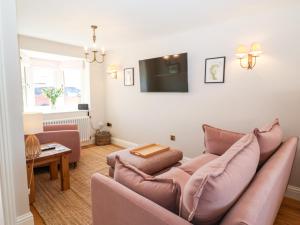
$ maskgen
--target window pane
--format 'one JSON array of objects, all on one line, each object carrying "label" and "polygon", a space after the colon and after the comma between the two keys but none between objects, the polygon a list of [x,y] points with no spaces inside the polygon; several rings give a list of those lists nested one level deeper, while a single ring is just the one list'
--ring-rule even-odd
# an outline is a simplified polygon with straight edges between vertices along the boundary
[{"label": "window pane", "polygon": [[77,106],[77,104],[81,103],[82,87],[81,85],[82,81],[82,71],[79,69],[65,69],[64,72],[64,104],[67,105],[72,106],[70,105]]},{"label": "window pane", "polygon": [[51,68],[47,68],[33,67],[32,72],[32,86],[34,90],[35,106],[46,106],[50,105],[50,102],[48,98],[43,94],[42,89],[45,88],[53,87],[57,87],[57,72],[56,70]]}]

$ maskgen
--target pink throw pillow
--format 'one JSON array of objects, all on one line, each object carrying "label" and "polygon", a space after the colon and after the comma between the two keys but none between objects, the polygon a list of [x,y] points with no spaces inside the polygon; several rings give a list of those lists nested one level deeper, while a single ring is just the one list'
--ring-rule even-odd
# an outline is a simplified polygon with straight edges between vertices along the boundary
[{"label": "pink throw pillow", "polygon": [[275,119],[272,123],[265,126],[260,129],[257,128],[253,131],[256,136],[258,140],[260,148],[260,164],[262,164],[274,153],[281,143],[283,139],[283,133],[279,123],[279,119]]},{"label": "pink throw pillow", "polygon": [[139,194],[143,196],[169,210],[175,213],[179,212],[178,211],[178,207],[181,193],[180,186],[172,179],[157,178],[146,174],[141,171],[135,167],[125,163],[120,160],[119,156],[116,156],[116,162],[115,166],[114,179],[118,182]]},{"label": "pink throw pillow", "polygon": [[206,152],[217,155],[221,155],[243,136],[244,136],[244,134],[230,131],[224,130],[210,126],[206,124],[205,123],[202,127],[204,132],[204,143],[206,150]]},{"label": "pink throw pillow", "polygon": [[217,224],[227,211],[237,200],[251,181],[255,174],[258,165],[260,152],[258,142],[256,136],[252,133],[244,136],[228,149],[223,155],[200,168],[193,174],[185,186],[183,192],[181,210],[180,214],[189,221],[193,221],[194,224],[208,225]]}]

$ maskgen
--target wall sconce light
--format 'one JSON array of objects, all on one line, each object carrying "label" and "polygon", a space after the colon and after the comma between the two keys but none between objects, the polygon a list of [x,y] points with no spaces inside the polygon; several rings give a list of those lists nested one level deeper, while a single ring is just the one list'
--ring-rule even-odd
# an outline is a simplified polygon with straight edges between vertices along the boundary
[{"label": "wall sconce light", "polygon": [[237,48],[236,53],[237,58],[240,60],[240,66],[249,70],[254,68],[256,64],[257,57],[259,57],[262,53],[261,47],[260,44],[256,43],[253,43],[251,46],[249,52],[247,49],[244,45],[241,45]]},{"label": "wall sconce light", "polygon": [[107,69],[107,73],[112,77],[110,78],[117,79],[117,75],[119,68],[119,66],[115,64],[110,64]]}]

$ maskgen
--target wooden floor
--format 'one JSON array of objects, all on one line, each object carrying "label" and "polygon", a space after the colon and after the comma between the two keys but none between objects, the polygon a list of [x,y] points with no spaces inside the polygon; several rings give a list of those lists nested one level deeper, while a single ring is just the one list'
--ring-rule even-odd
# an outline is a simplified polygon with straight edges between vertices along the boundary
[{"label": "wooden floor", "polygon": [[[275,222],[274,225],[300,225],[300,201],[292,200],[294,199],[284,198],[281,207],[279,211]],[[46,225],[42,218],[34,207],[35,206],[31,206],[30,208],[32,213],[34,217],[34,221],[35,225]],[[88,146],[84,148],[92,147],[93,146]]]}]

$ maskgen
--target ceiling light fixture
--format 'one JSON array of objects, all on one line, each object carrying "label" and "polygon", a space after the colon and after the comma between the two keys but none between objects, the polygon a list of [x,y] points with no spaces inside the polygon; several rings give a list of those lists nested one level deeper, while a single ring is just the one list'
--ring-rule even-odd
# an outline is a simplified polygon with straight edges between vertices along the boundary
[{"label": "ceiling light fixture", "polygon": [[91,47],[85,47],[84,50],[85,58],[87,62],[91,63],[95,62],[99,63],[103,63],[104,61],[105,54],[105,50],[102,46],[101,50],[101,54],[100,52],[101,57],[98,61],[97,57],[97,53],[100,51],[97,49],[96,40],[96,31],[97,27],[96,25],[92,25],[91,28],[93,33],[92,40],[93,42]]}]

